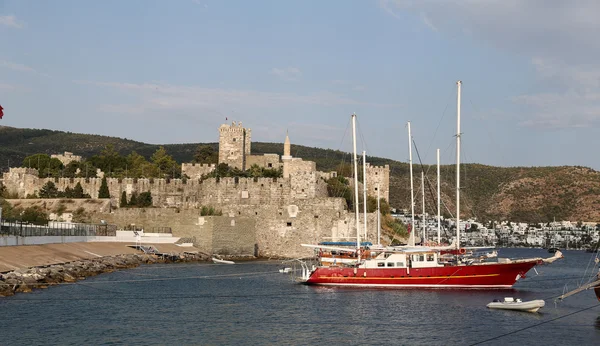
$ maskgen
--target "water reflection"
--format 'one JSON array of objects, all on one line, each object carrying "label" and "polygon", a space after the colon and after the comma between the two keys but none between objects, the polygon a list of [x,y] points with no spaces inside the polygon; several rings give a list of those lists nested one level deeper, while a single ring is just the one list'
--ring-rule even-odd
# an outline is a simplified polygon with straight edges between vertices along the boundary
[{"label": "water reflection", "polygon": [[594,325],[596,329],[600,330],[600,317],[599,315],[596,319],[595,323]]}]

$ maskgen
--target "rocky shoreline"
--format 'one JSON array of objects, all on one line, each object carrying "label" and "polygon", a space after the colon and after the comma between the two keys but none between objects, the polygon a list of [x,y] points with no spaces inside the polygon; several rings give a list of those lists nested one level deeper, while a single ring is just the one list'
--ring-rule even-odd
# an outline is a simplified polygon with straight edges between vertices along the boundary
[{"label": "rocky shoreline", "polygon": [[133,268],[143,264],[186,262],[205,261],[211,259],[205,254],[201,254],[185,253],[183,254],[164,256],[149,254],[129,254],[114,256],[109,256],[86,260],[81,260],[65,263],[55,264],[47,266],[20,269],[5,273],[0,275],[0,297],[13,295],[16,293],[25,293],[30,292],[34,289],[43,289],[53,285],[75,282],[98,274],[111,272],[122,269]]}]

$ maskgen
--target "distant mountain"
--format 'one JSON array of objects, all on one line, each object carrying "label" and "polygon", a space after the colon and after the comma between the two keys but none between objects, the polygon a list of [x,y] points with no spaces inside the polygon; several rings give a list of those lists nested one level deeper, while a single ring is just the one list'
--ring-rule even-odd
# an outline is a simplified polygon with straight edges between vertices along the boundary
[{"label": "distant mountain", "polygon": [[[600,222],[600,172],[584,167],[496,167],[477,164],[465,164],[461,169],[461,214],[474,216],[484,220],[491,218],[525,222],[548,222],[554,220],[589,221]],[[110,143],[124,156],[133,150],[149,159],[159,146],[121,138],[39,129],[24,129],[0,126],[0,167],[6,172],[9,162],[12,167],[20,165],[25,157],[37,153],[55,154],[67,151],[86,157],[97,154]],[[389,164],[391,169],[390,186],[391,207],[410,209],[410,189],[408,164],[384,158],[368,157],[367,161],[374,165]],[[314,148],[292,144],[292,156],[316,162],[319,170],[330,171],[342,163],[351,163],[351,154],[335,150]],[[443,214],[449,216],[455,212],[455,168],[452,164],[441,167],[442,199],[446,207]],[[218,148],[218,143],[207,143],[171,144],[163,145],[169,154],[178,162],[191,162],[198,145],[205,144]],[[436,215],[436,166],[423,166],[427,178],[431,183],[426,185],[426,208],[428,213]],[[252,142],[252,154],[274,153],[283,154],[283,144]],[[420,175],[421,167],[415,164],[415,212],[421,214]]]}]

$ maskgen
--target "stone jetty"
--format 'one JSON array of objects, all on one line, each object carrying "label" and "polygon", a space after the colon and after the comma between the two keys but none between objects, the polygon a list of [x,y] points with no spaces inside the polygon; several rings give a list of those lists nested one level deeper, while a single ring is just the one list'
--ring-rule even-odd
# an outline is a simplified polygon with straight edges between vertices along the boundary
[{"label": "stone jetty", "polygon": [[[111,254],[104,257],[94,253],[92,258],[82,258],[64,262],[58,262],[66,253],[57,253],[54,262],[51,258],[40,256],[36,262],[41,262],[36,266],[26,267],[22,266],[11,271],[6,271],[0,274],[0,296],[9,296],[21,292],[30,292],[34,289],[42,289],[54,285],[75,282],[91,276],[123,269],[132,268],[144,264],[201,261],[209,259],[207,255],[181,247],[179,252],[173,252],[158,254],[148,254],[128,247],[126,251],[122,245],[122,252],[132,251],[136,253]],[[37,252],[41,252],[40,248],[28,246],[10,247],[11,252],[20,251],[23,256],[31,258]],[[46,256],[52,252],[45,248],[41,248],[47,252]],[[0,251],[0,263],[2,258],[3,247]],[[119,251],[113,249],[109,252]],[[71,253],[69,257],[74,257]]]}]

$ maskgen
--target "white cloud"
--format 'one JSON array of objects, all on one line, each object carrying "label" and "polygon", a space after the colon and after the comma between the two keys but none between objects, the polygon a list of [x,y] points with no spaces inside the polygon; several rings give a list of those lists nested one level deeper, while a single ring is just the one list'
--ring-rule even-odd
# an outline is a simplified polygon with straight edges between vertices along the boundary
[{"label": "white cloud", "polygon": [[289,67],[285,68],[272,68],[269,73],[278,77],[286,81],[297,81],[302,75],[302,74],[299,68],[293,67]]},{"label": "white cloud", "polygon": [[0,25],[1,25],[14,28],[22,28],[26,25],[24,23],[16,19],[17,18],[13,15],[8,15],[10,16],[0,16]]},{"label": "white cloud", "polygon": [[11,62],[3,60],[0,60],[0,67],[11,69],[16,71],[27,72],[35,73],[36,71],[32,68],[28,66],[21,64]]},{"label": "white cloud", "polygon": [[539,91],[515,97],[514,102],[525,107],[526,113],[521,115],[521,125],[558,128],[565,127],[600,126],[600,104],[598,100],[598,92],[591,89],[600,87],[600,41],[596,38],[600,30],[600,22],[597,18],[600,11],[600,1],[592,0],[558,1],[536,0],[418,0],[381,0],[379,4],[382,9],[396,18],[401,18],[398,13],[411,13],[420,17],[424,25],[451,38],[462,36],[510,53],[529,58],[541,82]]},{"label": "white cloud", "polygon": [[185,86],[155,83],[144,83],[140,84],[130,83],[106,82],[73,81],[79,84],[98,86],[113,89],[129,95],[136,99],[133,104],[105,104],[100,108],[104,111],[133,114],[159,109],[181,110],[192,109],[209,109],[218,112],[226,113],[233,109],[269,109],[284,108],[296,105],[337,106],[344,105],[367,105],[379,107],[395,107],[399,105],[391,104],[382,104],[361,102],[345,95],[328,92],[322,92],[307,94],[288,93],[251,90],[208,88],[193,86]]},{"label": "white cloud", "polygon": [[30,89],[25,87],[14,85],[12,84],[0,83],[0,90],[9,91],[30,91]]},{"label": "white cloud", "polygon": [[592,87],[596,88],[600,86],[600,66],[591,64],[581,65],[573,65],[558,61],[554,61],[543,58],[533,58],[532,63],[540,77],[547,79],[553,79],[558,80],[567,85],[570,85],[574,87]]},{"label": "white cloud", "polygon": [[334,85],[339,86],[349,87],[351,90],[356,91],[363,91],[367,89],[364,85],[361,85],[351,81],[347,80],[332,80],[330,83]]}]

